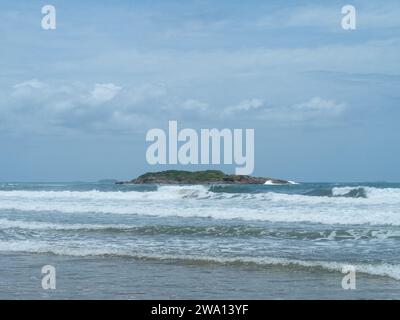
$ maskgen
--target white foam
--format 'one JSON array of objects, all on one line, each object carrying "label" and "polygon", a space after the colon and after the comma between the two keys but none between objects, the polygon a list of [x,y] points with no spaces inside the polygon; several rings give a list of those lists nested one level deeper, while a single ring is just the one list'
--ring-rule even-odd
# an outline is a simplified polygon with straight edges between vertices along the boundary
[{"label": "white foam", "polygon": [[0,209],[7,210],[17,210],[34,212],[53,211],[68,213],[92,213],[133,214],[159,216],[208,217],[219,219],[230,219],[261,220],[277,222],[299,222],[303,221],[328,224],[379,224],[400,225],[400,189],[394,188],[381,189],[368,187],[355,187],[335,188],[333,192],[337,195],[343,195],[355,188],[365,188],[368,198],[310,196],[270,192],[253,194],[249,193],[211,193],[206,186],[161,186],[157,191],[143,192],[131,191],[127,192],[75,191],[0,191]]},{"label": "white foam", "polygon": [[32,221],[22,220],[18,220],[0,219],[0,229],[13,229],[17,228],[29,230],[91,230],[101,230],[113,228],[114,229],[126,229],[136,227],[132,225],[120,224],[75,224],[61,224],[45,222]]},{"label": "white foam", "polygon": [[274,180],[268,180],[263,184],[266,185],[282,185],[282,183],[276,183],[272,181]]},{"label": "white foam", "polygon": [[363,187],[359,186],[361,187],[336,187],[332,188],[332,195],[335,196],[343,196],[350,193],[351,191],[363,189],[364,189],[366,192],[368,188],[367,187]]}]

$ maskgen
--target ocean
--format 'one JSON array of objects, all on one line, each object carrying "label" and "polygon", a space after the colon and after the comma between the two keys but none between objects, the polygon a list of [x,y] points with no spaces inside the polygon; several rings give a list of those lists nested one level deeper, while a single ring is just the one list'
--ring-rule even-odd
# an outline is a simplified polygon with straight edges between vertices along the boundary
[{"label": "ocean", "polygon": [[[399,299],[400,292],[400,183],[304,183],[288,185],[243,185],[187,186],[117,185],[110,183],[0,183],[0,299],[341,299]],[[45,265],[55,266],[57,286],[55,290],[44,290],[41,285],[42,277],[41,269]],[[356,272],[356,290],[342,289],[343,266],[352,265]]]}]

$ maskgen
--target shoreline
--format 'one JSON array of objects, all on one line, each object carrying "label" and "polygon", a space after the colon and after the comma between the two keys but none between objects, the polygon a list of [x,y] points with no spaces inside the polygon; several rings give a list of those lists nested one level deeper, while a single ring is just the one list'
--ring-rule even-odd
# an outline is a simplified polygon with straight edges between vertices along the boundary
[{"label": "shoreline", "polygon": [[[279,267],[259,268],[249,265],[245,266],[191,264],[174,261],[163,261],[141,260],[118,257],[90,256],[83,257],[61,256],[43,253],[0,253],[3,265],[0,281],[3,285],[0,291],[0,298],[17,299],[191,299],[334,299],[342,300],[351,299],[398,299],[399,281],[384,277],[361,274],[357,274],[357,290],[342,290],[341,281],[343,275],[339,272],[331,272],[323,270],[292,269],[288,267]],[[47,291],[40,288],[41,275],[40,270],[41,266],[51,263],[58,267],[57,290]],[[18,283],[17,287],[11,283]]]}]

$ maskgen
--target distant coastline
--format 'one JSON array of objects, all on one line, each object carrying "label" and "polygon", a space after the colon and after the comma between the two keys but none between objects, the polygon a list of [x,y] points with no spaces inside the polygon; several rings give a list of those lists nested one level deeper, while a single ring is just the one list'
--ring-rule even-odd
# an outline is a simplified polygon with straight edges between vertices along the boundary
[{"label": "distant coastline", "polygon": [[219,170],[192,171],[174,170],[166,170],[168,171],[152,172],[148,172],[134,179],[127,181],[117,181],[116,184],[285,184],[292,184],[286,180],[267,177],[254,177],[246,175],[234,175],[226,174]]}]

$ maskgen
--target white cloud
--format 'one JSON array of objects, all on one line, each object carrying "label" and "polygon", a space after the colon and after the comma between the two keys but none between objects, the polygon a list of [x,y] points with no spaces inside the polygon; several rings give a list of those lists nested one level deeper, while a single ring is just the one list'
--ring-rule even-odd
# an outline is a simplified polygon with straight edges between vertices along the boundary
[{"label": "white cloud", "polygon": [[[51,134],[55,132],[75,131],[92,132],[119,132],[134,132],[142,127],[155,125],[171,119],[183,119],[196,121],[202,118],[207,118],[211,114],[217,115],[217,110],[210,110],[208,103],[193,98],[180,98],[169,92],[165,85],[154,83],[144,83],[137,85],[130,85],[118,86],[112,83],[97,83],[92,85],[81,82],[77,83],[49,84],[37,80],[24,82],[14,86],[6,92],[0,93],[0,126],[2,131],[45,134]],[[20,94],[22,89],[25,94]]]},{"label": "white cloud", "polygon": [[46,84],[36,79],[32,79],[32,80],[27,81],[16,84],[13,87],[12,95],[17,98],[29,97],[36,96],[36,98],[40,98],[37,95],[39,92],[44,92],[42,91],[46,89]]},{"label": "white cloud", "polygon": [[95,103],[103,103],[112,100],[118,93],[122,88],[111,83],[106,83],[108,84],[95,84],[94,88],[91,92],[90,95],[94,102]]},{"label": "white cloud", "polygon": [[151,84],[145,84],[123,88],[112,83],[98,83],[90,85],[84,83],[56,84],[47,84],[35,79],[16,84],[11,90],[1,92],[0,109],[1,116],[0,126],[3,131],[18,132],[29,132],[51,134],[55,130],[75,130],[86,131],[101,130],[105,131],[110,130],[116,131],[120,130],[133,130],[141,123],[150,118],[152,112],[158,114],[164,102],[157,99],[165,95],[165,87]]},{"label": "white cloud", "polygon": [[45,83],[42,82],[36,79],[32,79],[32,80],[27,81],[14,85],[13,88],[18,90],[19,89],[29,88],[32,89],[40,89],[45,87],[46,86]]},{"label": "white cloud", "polygon": [[309,100],[309,101],[298,104],[293,105],[291,108],[294,112],[294,110],[304,111],[309,112],[307,111],[316,112],[328,112],[332,114],[339,114],[344,111],[345,105],[342,103],[337,103],[333,100],[325,100],[319,97],[315,97]]},{"label": "white cloud", "polygon": [[206,121],[211,125],[223,122],[227,116],[236,123],[246,119],[257,122],[269,121],[278,126],[293,123],[301,124],[328,121],[339,117],[346,109],[346,104],[319,97],[314,97],[306,101],[285,106],[273,105],[267,105],[262,98],[254,98],[243,100],[236,104],[223,108],[216,107],[215,103],[202,101],[190,98],[181,98],[169,93],[165,85],[147,83],[134,86],[127,85],[123,88],[112,83],[99,83],[92,85],[81,83],[54,85],[47,84],[38,80],[30,80],[13,86],[11,92],[3,92],[0,103],[1,121],[2,130],[51,134],[55,130],[96,131],[134,131],[141,126],[158,125],[170,119],[177,119],[193,124]]},{"label": "white cloud", "polygon": [[308,101],[288,106],[269,108],[265,110],[261,116],[263,119],[280,122],[284,124],[291,123],[317,123],[328,122],[342,115],[346,108],[345,103],[338,103],[333,100],[328,100],[317,97],[313,97]]},{"label": "white cloud", "polygon": [[223,110],[223,114],[229,115],[233,115],[239,113],[262,108],[264,105],[264,100],[255,98],[253,99],[241,101],[238,105],[227,107]]},{"label": "white cloud", "polygon": [[245,100],[234,106],[224,108],[220,114],[221,118],[228,116],[233,117],[251,119],[255,121],[272,121],[277,125],[291,123],[308,123],[316,121],[327,120],[339,117],[345,110],[347,106],[343,103],[338,103],[333,100],[325,99],[318,97],[314,97],[307,101],[286,106],[267,106],[262,99],[255,99]]}]

